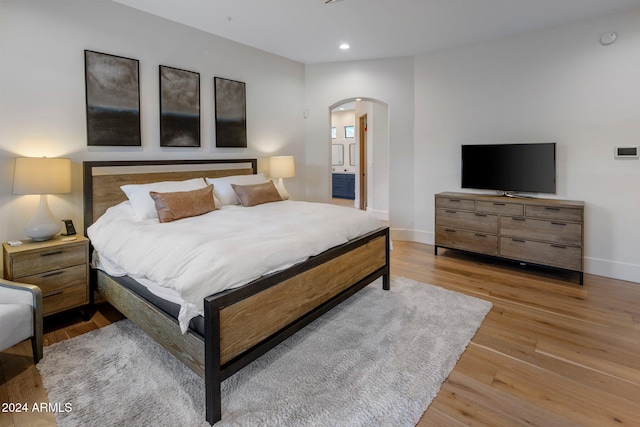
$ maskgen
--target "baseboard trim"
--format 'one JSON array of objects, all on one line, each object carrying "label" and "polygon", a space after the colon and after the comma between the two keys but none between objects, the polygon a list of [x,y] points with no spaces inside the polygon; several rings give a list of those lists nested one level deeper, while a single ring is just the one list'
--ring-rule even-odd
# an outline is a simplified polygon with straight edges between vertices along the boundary
[{"label": "baseboard trim", "polygon": [[[621,280],[628,281],[640,284],[640,265],[596,258],[588,257],[584,257],[584,272],[588,274],[606,277]],[[391,239],[401,241],[407,241],[432,245],[434,244],[434,232],[421,230],[390,228],[390,235]]]}]

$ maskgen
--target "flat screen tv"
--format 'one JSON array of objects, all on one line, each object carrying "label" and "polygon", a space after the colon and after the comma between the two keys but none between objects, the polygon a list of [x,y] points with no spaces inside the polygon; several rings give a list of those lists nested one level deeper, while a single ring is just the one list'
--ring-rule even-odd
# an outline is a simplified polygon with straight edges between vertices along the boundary
[{"label": "flat screen tv", "polygon": [[488,189],[511,194],[521,192],[546,193],[556,193],[556,178],[555,143],[532,143],[529,144],[462,145],[462,188],[481,189]]}]

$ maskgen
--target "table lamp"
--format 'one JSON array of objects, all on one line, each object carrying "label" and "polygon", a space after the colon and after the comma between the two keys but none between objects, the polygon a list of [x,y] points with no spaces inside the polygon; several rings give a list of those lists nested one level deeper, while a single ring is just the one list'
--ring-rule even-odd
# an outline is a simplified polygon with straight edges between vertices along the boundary
[{"label": "table lamp", "polygon": [[295,171],[294,156],[276,156],[270,158],[270,177],[274,179],[277,178],[279,179],[277,186],[278,191],[284,200],[288,200],[289,196],[283,184],[283,178],[290,178],[295,176]]},{"label": "table lamp", "polygon": [[71,193],[71,159],[57,158],[44,158],[16,158],[12,193],[19,195],[40,195],[40,201],[38,211],[24,229],[25,234],[35,241],[49,240],[61,230],[61,222],[52,215],[48,205],[47,194]]}]

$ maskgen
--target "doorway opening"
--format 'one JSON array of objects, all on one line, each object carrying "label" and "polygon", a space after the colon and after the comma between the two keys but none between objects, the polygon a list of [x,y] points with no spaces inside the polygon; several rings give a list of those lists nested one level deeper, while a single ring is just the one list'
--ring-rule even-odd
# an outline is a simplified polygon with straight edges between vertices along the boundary
[{"label": "doorway opening", "polygon": [[342,100],[330,106],[330,138],[332,157],[331,167],[332,185],[332,203],[370,211],[384,221],[388,221],[389,179],[389,128],[388,105],[383,102],[369,98],[354,98]]}]

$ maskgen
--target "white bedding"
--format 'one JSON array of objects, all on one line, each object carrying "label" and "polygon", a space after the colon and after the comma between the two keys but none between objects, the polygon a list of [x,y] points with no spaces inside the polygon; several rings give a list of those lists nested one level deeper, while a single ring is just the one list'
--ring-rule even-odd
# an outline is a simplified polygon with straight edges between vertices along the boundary
[{"label": "white bedding", "polygon": [[153,219],[141,221],[136,218],[130,203],[127,201],[111,208],[87,230],[88,236],[99,255],[100,267],[112,275],[128,275],[142,283],[150,281],[167,290],[168,294],[177,293],[182,301],[178,320],[183,333],[187,330],[190,319],[203,313],[203,298],[218,292],[238,287],[266,274],[287,268],[312,256],[380,227],[380,222],[374,215],[355,209],[326,204],[295,201],[267,203],[252,207],[230,206],[199,216],[166,223]]}]

